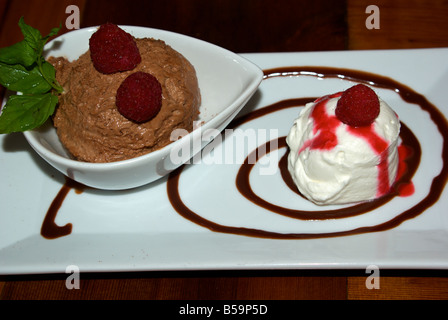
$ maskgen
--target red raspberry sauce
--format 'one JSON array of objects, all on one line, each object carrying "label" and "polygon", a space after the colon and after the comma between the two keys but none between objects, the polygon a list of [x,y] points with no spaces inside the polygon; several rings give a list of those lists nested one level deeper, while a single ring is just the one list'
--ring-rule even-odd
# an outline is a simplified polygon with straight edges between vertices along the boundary
[{"label": "red raspberry sauce", "polygon": [[[314,109],[311,114],[314,121],[313,131],[316,135],[314,138],[307,140],[299,151],[299,155],[304,149],[308,148],[311,150],[330,150],[337,146],[338,142],[336,130],[342,122],[335,116],[329,115],[326,111],[326,105],[329,99],[341,96],[342,92],[334,94],[325,96],[316,100]],[[389,145],[388,142],[377,134],[374,129],[374,124],[363,127],[353,127],[347,126],[348,132],[366,141],[376,155],[380,155],[380,162],[378,165],[378,184],[376,196],[379,197],[388,193],[391,189],[389,173],[389,166],[387,149]],[[399,170],[396,180],[400,178],[402,174],[406,171],[406,165],[404,161],[407,156],[405,149],[402,146],[399,150],[399,157],[400,161]],[[413,194],[414,191],[413,184],[399,186],[398,191],[401,196],[407,196]]]}]

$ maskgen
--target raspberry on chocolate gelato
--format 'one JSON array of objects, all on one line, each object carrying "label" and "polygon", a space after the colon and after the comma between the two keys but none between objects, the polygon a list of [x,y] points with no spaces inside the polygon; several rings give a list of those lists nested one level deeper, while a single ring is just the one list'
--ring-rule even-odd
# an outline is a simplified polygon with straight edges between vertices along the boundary
[{"label": "raspberry on chocolate gelato", "polygon": [[[170,136],[172,131],[176,129],[185,129],[189,131],[193,130],[193,123],[198,117],[201,100],[195,69],[187,59],[164,42],[160,40],[147,38],[135,40],[141,56],[142,60],[133,70],[111,74],[104,74],[97,71],[93,65],[89,50],[75,61],[70,62],[64,58],[50,58],[56,69],[57,80],[64,88],[65,92],[60,96],[59,104],[53,119],[59,138],[68,151],[78,160],[89,162],[110,162],[124,160],[143,155],[161,148],[171,143]],[[119,87],[126,78],[135,72],[143,72],[151,74],[160,82],[162,89],[162,104],[159,112],[147,122],[139,123],[127,119],[117,110],[116,101],[116,94]]]}]

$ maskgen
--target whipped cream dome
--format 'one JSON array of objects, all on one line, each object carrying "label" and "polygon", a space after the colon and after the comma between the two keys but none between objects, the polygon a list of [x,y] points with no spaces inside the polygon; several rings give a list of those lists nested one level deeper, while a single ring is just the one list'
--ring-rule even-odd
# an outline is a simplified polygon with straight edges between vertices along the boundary
[{"label": "whipped cream dome", "polygon": [[385,102],[380,99],[380,114],[370,126],[362,127],[352,127],[341,122],[334,113],[342,92],[320,98],[304,107],[295,121],[286,139],[290,152],[288,158],[288,169],[301,194],[313,202],[320,205],[343,204],[372,200],[388,193],[396,178],[398,165],[398,143],[400,127],[399,119],[395,113]]}]

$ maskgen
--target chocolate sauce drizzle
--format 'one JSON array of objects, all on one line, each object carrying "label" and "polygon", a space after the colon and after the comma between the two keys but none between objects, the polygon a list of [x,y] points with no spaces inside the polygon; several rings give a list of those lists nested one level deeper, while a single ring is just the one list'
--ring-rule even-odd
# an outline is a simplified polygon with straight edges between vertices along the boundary
[{"label": "chocolate sauce drizzle", "polygon": [[[181,216],[197,224],[216,232],[255,237],[278,239],[310,239],[336,237],[389,230],[396,227],[402,223],[419,215],[436,202],[439,198],[447,181],[448,173],[446,162],[448,158],[448,145],[444,137],[442,157],[444,165],[439,175],[434,178],[427,196],[413,207],[399,214],[389,221],[376,225],[357,228],[350,230],[327,233],[280,233],[257,229],[226,226],[205,219],[187,207],[181,199],[178,186],[180,177],[183,167],[170,174],[167,186],[168,195],[172,205]],[[309,211],[294,210],[278,206],[270,203],[256,195],[252,190],[249,180],[250,172],[254,165],[246,161],[241,167],[236,179],[236,185],[238,189],[247,199],[260,206],[275,213],[298,219],[327,219],[346,218],[365,213],[380,207],[399,195],[400,185],[412,183],[412,178],[419,165],[421,154],[421,150],[418,140],[407,126],[403,122],[400,135],[405,146],[412,150],[412,155],[406,159],[407,170],[403,176],[399,179],[390,193],[378,199],[348,207],[342,209]],[[355,70],[326,67],[314,67],[293,67],[277,68],[264,71],[264,80],[277,77],[310,76],[325,78],[342,78],[346,80],[361,83],[380,88],[393,90],[405,101],[418,106],[429,113],[433,122],[441,133],[448,132],[448,126],[443,114],[423,96],[406,86],[389,78],[374,74]],[[315,100],[312,98],[304,98],[281,101],[270,106],[252,112],[246,116],[237,119],[229,126],[234,127],[257,118],[285,108],[303,105],[307,102]],[[291,189],[297,192],[286,168],[286,153],[279,162],[279,167],[284,181]],[[275,144],[280,148],[286,147],[285,137],[281,137]],[[254,151],[260,157],[259,151],[264,150],[270,151],[272,141],[267,143],[267,146]]]},{"label": "chocolate sauce drizzle", "polygon": [[68,193],[73,189],[75,189],[77,193],[82,193],[84,186],[73,180],[66,177],[66,181],[52,202],[48,210],[41,227],[41,236],[47,239],[54,239],[62,237],[68,235],[72,232],[72,223],[67,223],[66,225],[62,226],[57,225],[55,221],[57,214],[63,203]]},{"label": "chocolate sauce drizzle", "polygon": [[[180,167],[169,175],[167,183],[167,193],[172,206],[181,216],[205,228],[218,232],[245,236],[276,239],[310,239],[336,237],[389,230],[396,227],[402,223],[419,215],[438,201],[448,179],[448,141],[443,137],[443,149],[442,153],[443,167],[439,175],[433,178],[430,189],[426,197],[411,208],[397,215],[391,220],[377,225],[362,227],[350,230],[330,233],[278,233],[265,230],[222,225],[206,219],[190,209],[182,200],[179,191],[179,181],[184,166]],[[387,195],[375,200],[346,207],[342,209],[309,211],[293,210],[272,204],[256,195],[252,190],[249,180],[249,176],[254,164],[243,163],[237,175],[235,182],[240,193],[250,201],[276,214],[280,214],[295,219],[312,219],[316,220],[348,218],[368,212],[382,206],[400,194],[400,187],[412,182],[412,178],[419,165],[421,154],[419,141],[403,122],[400,134],[404,145],[412,150],[412,154],[406,160],[407,170],[394,186],[393,190]],[[417,105],[423,110],[428,112],[434,124],[444,137],[444,133],[448,132],[448,125],[442,113],[422,95],[408,87],[390,78],[370,73],[348,69],[308,66],[310,67],[287,67],[264,70],[264,81],[278,77],[287,77],[310,76],[324,78],[339,78],[380,88],[393,90],[406,102]],[[70,189],[74,188],[81,192],[82,188],[74,181],[67,179],[48,211],[42,226],[41,233],[45,238],[52,239],[70,234],[73,226],[69,224],[62,227],[56,225],[54,221],[60,207]],[[252,112],[236,119],[229,125],[232,128],[282,109],[301,106],[316,98],[301,98],[285,100]],[[279,169],[285,184],[300,196],[286,168],[287,153],[279,160]],[[265,148],[254,150],[258,158],[264,155],[260,151],[271,152],[272,144],[280,148],[287,148],[284,136],[275,141],[268,142]]]}]

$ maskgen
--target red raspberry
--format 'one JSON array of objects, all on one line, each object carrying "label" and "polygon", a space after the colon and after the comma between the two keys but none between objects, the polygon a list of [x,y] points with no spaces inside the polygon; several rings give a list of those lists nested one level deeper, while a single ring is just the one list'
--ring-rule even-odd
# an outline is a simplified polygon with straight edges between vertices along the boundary
[{"label": "red raspberry", "polygon": [[344,123],[351,126],[356,127],[368,126],[376,119],[380,111],[380,105],[379,98],[373,90],[367,86],[362,84],[358,84],[344,91],[341,97],[338,101],[335,112],[338,119]]},{"label": "red raspberry", "polygon": [[148,121],[160,111],[162,100],[162,87],[158,80],[151,74],[143,72],[137,72],[130,75],[125,79],[117,90],[116,99],[116,104],[119,112],[124,116],[130,120],[140,123]]},{"label": "red raspberry", "polygon": [[131,35],[120,28],[116,25],[111,23],[107,23],[100,26],[100,27],[90,38],[89,43],[91,58],[94,66],[100,73],[109,74],[122,71],[126,71],[134,69],[141,61],[141,57],[137,46],[134,39]]}]

